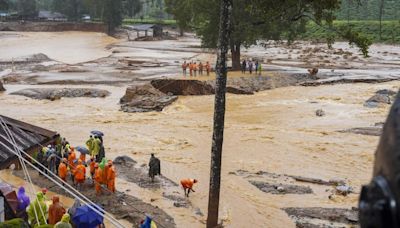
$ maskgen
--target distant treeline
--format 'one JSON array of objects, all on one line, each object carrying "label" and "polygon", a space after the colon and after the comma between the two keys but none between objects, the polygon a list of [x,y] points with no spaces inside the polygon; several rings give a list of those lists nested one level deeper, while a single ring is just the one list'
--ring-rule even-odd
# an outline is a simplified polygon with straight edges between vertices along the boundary
[{"label": "distant treeline", "polygon": [[[400,43],[400,21],[382,21],[382,38],[380,38],[379,34],[379,29],[380,25],[379,21],[368,20],[370,21],[334,21],[333,28],[339,30],[342,28],[347,28],[350,26],[352,30],[363,34],[375,43],[385,43],[396,44]],[[337,34],[327,27],[317,25],[313,22],[309,22],[305,33],[301,34],[300,39],[325,41],[331,38],[332,35],[335,40],[340,40]]]},{"label": "distant treeline", "polygon": [[336,14],[338,20],[379,20],[381,12],[382,14],[382,20],[400,20],[400,1],[396,0],[342,0],[342,6],[340,10]]}]

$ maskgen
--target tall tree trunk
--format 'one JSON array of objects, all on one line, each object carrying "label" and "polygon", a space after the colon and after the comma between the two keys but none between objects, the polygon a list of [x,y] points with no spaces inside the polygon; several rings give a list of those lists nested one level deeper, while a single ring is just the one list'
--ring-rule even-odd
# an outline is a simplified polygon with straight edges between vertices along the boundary
[{"label": "tall tree trunk", "polygon": [[235,70],[239,70],[241,69],[240,56],[241,56],[240,49],[241,43],[239,42],[235,43],[231,43],[231,47],[232,65],[232,69]]},{"label": "tall tree trunk", "polygon": [[220,23],[218,47],[217,66],[216,71],[217,75],[215,93],[214,116],[213,137],[212,141],[211,156],[210,181],[207,224],[207,228],[215,228],[218,224],[219,202],[220,194],[221,168],[222,151],[224,127],[225,111],[225,99],[227,75],[227,68],[226,64],[227,58],[227,53],[229,49],[229,39],[230,35],[229,32],[232,0],[221,0],[220,11]]},{"label": "tall tree trunk", "polygon": [[381,41],[382,39],[382,20],[384,12],[384,5],[385,1],[383,0],[380,1],[379,16],[379,35]]}]

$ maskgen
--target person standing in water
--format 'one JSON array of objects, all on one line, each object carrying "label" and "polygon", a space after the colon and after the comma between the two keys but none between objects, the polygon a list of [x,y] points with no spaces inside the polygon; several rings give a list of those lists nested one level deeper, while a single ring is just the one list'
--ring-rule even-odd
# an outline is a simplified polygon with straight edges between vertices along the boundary
[{"label": "person standing in water", "polygon": [[184,63],[183,62],[182,67],[183,74],[186,78],[187,70],[187,65],[188,65],[185,60]]}]

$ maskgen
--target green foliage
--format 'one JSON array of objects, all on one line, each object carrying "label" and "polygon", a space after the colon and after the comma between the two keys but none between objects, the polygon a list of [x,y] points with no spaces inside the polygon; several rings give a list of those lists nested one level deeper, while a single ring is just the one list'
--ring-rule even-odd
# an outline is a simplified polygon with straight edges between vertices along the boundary
[{"label": "green foliage", "polygon": [[120,0],[103,0],[105,1],[104,6],[104,11],[103,20],[108,26],[108,33],[110,34],[114,31],[116,27],[120,26],[122,23],[123,18],[122,11],[122,1]]},{"label": "green foliage", "polygon": [[32,18],[36,16],[37,14],[36,5],[36,1],[34,0],[18,0],[17,3],[17,8],[19,15],[23,18]]},{"label": "green foliage", "polygon": [[123,6],[125,14],[126,15],[131,18],[137,14],[142,11],[143,5],[141,1],[139,0],[127,0],[123,2],[124,8]]},{"label": "green foliage", "polygon": [[[346,21],[333,21],[333,27],[343,32],[349,27],[350,27],[353,32],[357,32],[361,34],[367,38],[374,43],[383,42],[381,43],[400,44],[400,21],[382,21],[382,40],[380,40],[379,33],[379,21],[350,21],[350,24]],[[300,35],[300,39],[311,40],[315,40],[326,41],[333,34],[335,40],[341,40],[345,39],[338,34],[333,32],[326,26],[322,26],[317,25],[313,22],[309,22],[306,27],[307,27],[306,32]]]},{"label": "green foliage", "polygon": [[10,5],[9,1],[7,0],[0,0],[0,11],[7,11],[9,9]]},{"label": "green foliage", "polygon": [[[336,15],[338,20],[379,20],[379,13],[381,0],[342,0],[341,8],[337,11]],[[384,8],[383,13],[383,20],[396,20],[400,19],[400,1],[396,0],[385,0]]]},{"label": "green foliage", "polygon": [[29,226],[25,223],[23,219],[19,218],[15,218],[17,219],[13,219],[3,222],[4,223],[0,223],[0,228],[29,228]]}]

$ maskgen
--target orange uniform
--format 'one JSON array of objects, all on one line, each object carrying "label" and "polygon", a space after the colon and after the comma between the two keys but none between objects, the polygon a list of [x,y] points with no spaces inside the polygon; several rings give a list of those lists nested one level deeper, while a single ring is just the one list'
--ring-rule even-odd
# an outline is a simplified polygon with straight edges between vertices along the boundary
[{"label": "orange uniform", "polygon": [[193,74],[193,63],[189,63],[189,66],[190,76],[194,75]]},{"label": "orange uniform", "polygon": [[78,183],[83,183],[85,180],[86,169],[84,165],[82,165],[82,161],[80,159],[79,162],[78,166],[76,166],[74,175],[75,177],[75,181]]},{"label": "orange uniform", "polygon": [[207,62],[205,66],[207,74],[208,77],[211,69],[209,62]]},{"label": "orange uniform", "polygon": [[81,152],[79,159],[83,161],[81,162],[85,162],[86,160],[86,154],[82,153]]},{"label": "orange uniform", "polygon": [[65,208],[60,204],[58,196],[53,196],[53,203],[51,206],[50,204],[48,218],[49,224],[54,225],[60,221],[62,217],[66,212]]},{"label": "orange uniform", "polygon": [[96,163],[97,167],[95,169],[94,177],[95,183],[95,187],[96,193],[97,195],[101,194],[102,190],[101,189],[101,184],[103,180],[103,178],[102,169],[98,168],[98,166]]},{"label": "orange uniform", "polygon": [[115,192],[115,179],[116,175],[115,171],[114,166],[110,165],[112,166],[109,165],[109,167],[107,175],[107,186],[108,190],[112,191],[110,192]]},{"label": "orange uniform", "polygon": [[102,175],[103,173],[103,179],[102,184],[107,184],[108,172],[109,168],[107,164],[104,168]]},{"label": "orange uniform", "polygon": [[64,181],[66,182],[67,172],[68,174],[67,165],[63,162],[61,163],[60,164],[58,168],[59,177]]},{"label": "orange uniform", "polygon": [[68,164],[71,171],[72,173],[75,168],[74,160],[76,159],[76,154],[74,150],[71,150],[71,151],[68,157]]},{"label": "orange uniform", "polygon": [[181,184],[184,189],[192,189],[193,185],[198,181],[195,181],[195,179],[184,179],[180,181]]},{"label": "orange uniform", "polygon": [[93,160],[92,159],[89,166],[90,168],[90,172],[91,176],[94,176],[95,172],[95,166],[96,162]]}]

